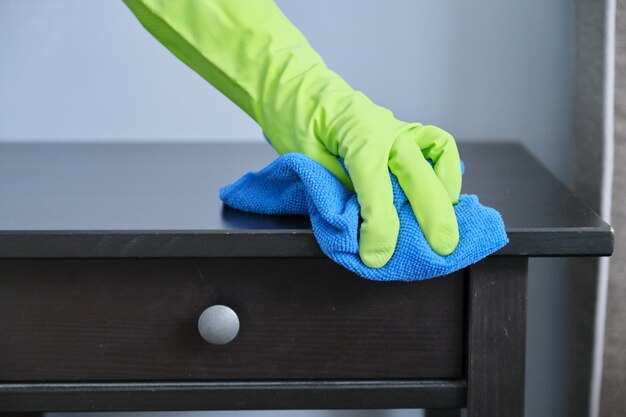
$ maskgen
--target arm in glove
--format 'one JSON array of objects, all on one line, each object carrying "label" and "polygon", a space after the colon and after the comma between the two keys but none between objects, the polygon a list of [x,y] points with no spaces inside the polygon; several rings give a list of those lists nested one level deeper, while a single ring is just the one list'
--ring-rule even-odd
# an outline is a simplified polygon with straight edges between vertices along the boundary
[{"label": "arm in glove", "polygon": [[[454,139],[446,132],[436,127],[400,121],[388,110],[373,103],[362,93],[353,89],[339,76],[329,69],[303,36],[287,19],[272,0],[124,0],[140,22],[167,48],[239,106],[259,124],[278,153],[301,152],[322,164],[357,194],[363,220],[360,231],[359,253],[364,263],[371,267],[381,267],[391,258],[396,245],[399,228],[399,220],[394,206],[389,169],[396,175],[411,204],[417,219],[431,247],[439,254],[446,255],[454,251],[459,239],[458,228],[453,206],[458,200],[461,187],[460,162]],[[337,157],[343,157],[349,176],[344,171]],[[434,163],[434,169],[429,165],[428,158]]]}]

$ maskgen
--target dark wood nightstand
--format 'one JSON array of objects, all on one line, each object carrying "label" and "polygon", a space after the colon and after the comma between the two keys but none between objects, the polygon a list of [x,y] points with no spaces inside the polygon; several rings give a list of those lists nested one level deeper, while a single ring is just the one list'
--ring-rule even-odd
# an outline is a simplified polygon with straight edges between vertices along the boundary
[{"label": "dark wood nightstand", "polygon": [[[460,144],[461,155],[467,165],[463,192],[477,194],[482,202],[501,211],[511,243],[491,257],[453,275],[420,282],[371,282],[358,277],[323,257],[305,218],[256,216],[223,207],[217,190],[248,171],[260,169],[276,156],[272,149],[262,144],[0,144],[0,412],[144,410],[363,408],[428,408],[432,415],[453,415],[459,412],[435,410],[468,407],[470,416],[523,416],[527,261],[530,256],[607,256],[613,252],[613,229],[579,201],[519,144]],[[198,316],[211,305],[225,305],[234,311],[239,330],[234,340],[224,345],[208,344],[197,331]]]}]

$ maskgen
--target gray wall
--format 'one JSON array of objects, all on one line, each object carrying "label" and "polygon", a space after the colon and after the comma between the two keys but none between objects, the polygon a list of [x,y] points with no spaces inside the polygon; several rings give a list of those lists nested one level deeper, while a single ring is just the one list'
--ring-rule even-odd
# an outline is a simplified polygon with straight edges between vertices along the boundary
[{"label": "gray wall", "polygon": [[[572,12],[569,0],[488,1],[343,0],[291,1],[283,0],[278,3],[307,36],[331,67],[377,102],[390,108],[402,119],[438,124],[460,138],[520,139],[560,178],[569,182],[572,30]],[[261,140],[260,131],[246,115],[169,54],[143,30],[120,1],[48,0],[0,0],[0,140],[234,140],[246,138]],[[564,302],[565,284],[562,261],[536,260],[530,265],[529,303],[527,415],[536,417],[564,415],[566,370],[564,337],[567,327]]]},{"label": "gray wall", "polygon": [[[575,0],[575,30],[574,79],[572,153],[573,168],[572,189],[579,198],[607,219],[611,209],[605,199],[608,193],[607,174],[611,169],[607,164],[610,151],[607,146],[612,139],[608,139],[611,133],[607,123],[610,94],[605,88],[609,80],[607,69],[609,58],[607,41],[611,36],[611,30],[606,27],[611,10],[611,1]],[[570,417],[597,417],[603,332],[603,325],[596,325],[602,320],[608,277],[605,258],[575,258],[570,261],[568,279],[568,318],[572,324],[568,337],[569,346],[568,363],[568,408]]]},{"label": "gray wall", "polygon": [[615,65],[614,128],[615,139],[614,170],[612,193],[613,199],[612,204],[611,223],[615,229],[615,251],[610,263],[606,320],[606,333],[599,413],[600,417],[620,417],[626,408],[626,397],[624,393],[626,386],[626,328],[624,324],[626,317],[626,241],[626,208],[624,204],[626,193],[626,0],[617,0],[616,5]]}]

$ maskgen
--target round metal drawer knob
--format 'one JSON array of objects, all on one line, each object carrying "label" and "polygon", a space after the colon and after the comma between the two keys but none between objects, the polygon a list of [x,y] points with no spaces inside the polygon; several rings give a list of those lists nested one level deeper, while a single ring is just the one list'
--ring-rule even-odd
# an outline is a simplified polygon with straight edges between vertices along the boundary
[{"label": "round metal drawer knob", "polygon": [[203,339],[212,344],[221,345],[229,343],[237,336],[240,327],[238,315],[229,307],[222,305],[214,305],[204,310],[200,316],[198,322],[198,330]]}]

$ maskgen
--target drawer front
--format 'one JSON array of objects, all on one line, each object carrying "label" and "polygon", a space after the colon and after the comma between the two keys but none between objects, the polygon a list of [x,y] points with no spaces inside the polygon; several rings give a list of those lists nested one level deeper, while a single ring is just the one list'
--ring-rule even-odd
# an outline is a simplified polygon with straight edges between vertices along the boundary
[{"label": "drawer front", "polygon": [[[463,350],[464,272],[436,279],[412,283],[366,281],[325,259],[223,259],[170,259],[0,260],[0,381],[177,380],[322,379],[421,378],[451,378],[463,376]],[[239,321],[239,332],[229,344],[217,345],[206,342],[198,332],[198,317],[211,305],[226,305],[234,311]]]}]

